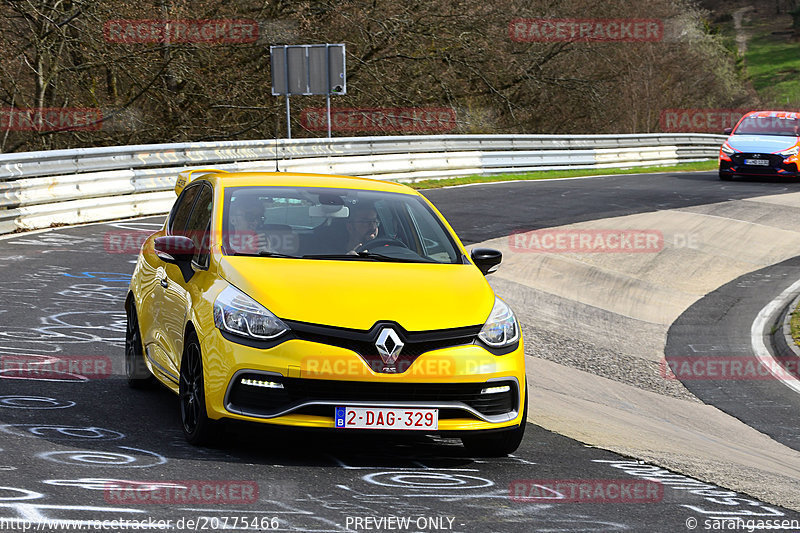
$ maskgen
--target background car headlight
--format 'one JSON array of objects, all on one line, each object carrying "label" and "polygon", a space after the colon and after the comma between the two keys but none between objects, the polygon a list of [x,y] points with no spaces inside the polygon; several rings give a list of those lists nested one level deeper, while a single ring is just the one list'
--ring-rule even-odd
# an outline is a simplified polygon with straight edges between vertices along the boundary
[{"label": "background car headlight", "polygon": [[734,154],[735,150],[729,146],[726,141],[721,147],[721,151],[726,154],[729,155]]},{"label": "background car headlight", "polygon": [[234,334],[257,339],[273,339],[289,329],[283,322],[267,309],[239,290],[232,286],[228,286],[217,297],[214,303],[214,317],[215,325],[220,329]]},{"label": "background car headlight", "polygon": [[779,152],[780,155],[785,156],[790,156],[797,155],[799,150],[800,150],[800,145],[797,145],[789,149]]},{"label": "background car headlight", "polygon": [[513,313],[507,304],[495,296],[495,303],[489,317],[478,335],[481,341],[494,348],[499,348],[508,346],[518,341],[519,337],[519,327]]}]

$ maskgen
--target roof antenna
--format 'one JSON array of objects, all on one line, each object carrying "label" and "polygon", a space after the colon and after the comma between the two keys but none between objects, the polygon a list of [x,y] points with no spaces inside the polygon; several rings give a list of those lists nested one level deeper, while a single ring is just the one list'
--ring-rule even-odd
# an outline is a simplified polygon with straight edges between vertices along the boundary
[{"label": "roof antenna", "polygon": [[275,173],[280,172],[279,168],[278,157],[278,140],[276,135],[275,140],[275,162],[276,166],[275,169]]},{"label": "roof antenna", "polygon": [[279,133],[277,117],[276,119],[275,138],[275,173],[280,172],[279,168],[278,159],[278,137]]}]

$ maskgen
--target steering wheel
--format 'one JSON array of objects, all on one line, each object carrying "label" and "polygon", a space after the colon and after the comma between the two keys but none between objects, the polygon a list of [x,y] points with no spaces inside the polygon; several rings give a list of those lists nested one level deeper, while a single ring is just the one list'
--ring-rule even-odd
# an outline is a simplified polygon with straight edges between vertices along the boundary
[{"label": "steering wheel", "polygon": [[400,240],[392,237],[379,237],[357,246],[354,250],[356,253],[360,253],[368,249],[372,249],[376,247],[387,246],[399,246],[405,248],[409,248],[406,244]]}]

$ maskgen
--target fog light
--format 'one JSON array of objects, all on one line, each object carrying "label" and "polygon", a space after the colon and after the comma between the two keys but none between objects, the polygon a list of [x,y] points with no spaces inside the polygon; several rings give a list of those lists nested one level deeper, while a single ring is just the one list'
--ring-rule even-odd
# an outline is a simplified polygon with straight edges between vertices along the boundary
[{"label": "fog light", "polygon": [[511,386],[505,385],[503,386],[489,387],[482,389],[481,394],[495,394],[509,392]]},{"label": "fog light", "polygon": [[284,389],[283,384],[278,382],[258,380],[246,378],[239,381],[243,385],[247,385],[264,388],[279,389]]}]

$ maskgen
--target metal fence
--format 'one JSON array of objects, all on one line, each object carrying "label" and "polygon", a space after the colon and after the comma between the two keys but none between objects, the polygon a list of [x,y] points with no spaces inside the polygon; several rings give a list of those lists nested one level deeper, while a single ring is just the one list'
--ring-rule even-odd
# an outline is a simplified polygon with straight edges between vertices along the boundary
[{"label": "metal fence", "polygon": [[635,134],[629,135],[454,135],[361,137],[325,139],[266,140],[126,146],[0,154],[0,234],[26,229],[115,219],[133,216],[167,213],[175,198],[172,189],[179,171],[190,168],[212,167],[227,170],[274,171],[277,165],[281,171],[370,176],[380,179],[409,182],[423,179],[560,169],[631,167],[646,165],[664,165],[715,158],[725,136],[699,134]]}]

